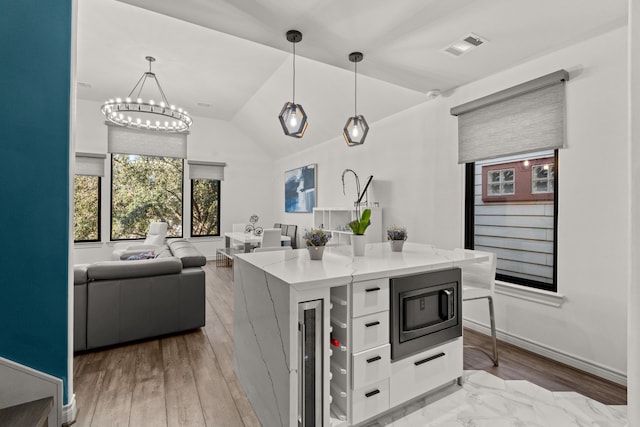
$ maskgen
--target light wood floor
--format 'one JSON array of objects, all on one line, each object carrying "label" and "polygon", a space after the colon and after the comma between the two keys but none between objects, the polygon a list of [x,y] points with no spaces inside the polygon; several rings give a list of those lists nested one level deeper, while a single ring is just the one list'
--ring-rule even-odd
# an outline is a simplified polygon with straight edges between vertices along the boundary
[{"label": "light wood floor", "polygon": [[[214,261],[205,266],[207,285],[206,327],[192,332],[76,355],[74,359],[74,389],[78,411],[76,426],[129,426],[133,427],[182,426],[261,426],[233,372],[232,359],[233,344],[232,309],[233,305],[232,272],[230,268],[216,268]],[[508,345],[500,343],[501,366],[497,368],[480,352],[465,349],[465,369],[484,369],[498,376],[509,379],[526,379],[550,389],[574,390],[607,403],[626,404],[626,390],[620,387]],[[465,340],[482,344],[484,339],[482,335],[465,329]]]}]

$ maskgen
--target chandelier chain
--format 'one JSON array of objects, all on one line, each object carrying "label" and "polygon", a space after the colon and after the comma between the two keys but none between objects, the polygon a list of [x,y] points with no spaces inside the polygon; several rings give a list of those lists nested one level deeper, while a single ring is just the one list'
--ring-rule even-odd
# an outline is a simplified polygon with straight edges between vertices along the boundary
[{"label": "chandelier chain", "polygon": [[140,78],[134,86],[128,96],[129,98],[134,93],[139,86],[138,91],[135,98],[140,98],[140,96],[147,79],[150,77],[154,79],[155,83],[165,105],[170,105],[156,75],[152,71],[151,66],[152,68],[152,60],[148,59],[149,63],[149,72],[143,72]]},{"label": "chandelier chain", "polygon": [[291,103],[295,104],[295,84],[296,72],[295,61],[296,57],[295,48],[295,42],[291,44],[293,44],[293,102]]}]

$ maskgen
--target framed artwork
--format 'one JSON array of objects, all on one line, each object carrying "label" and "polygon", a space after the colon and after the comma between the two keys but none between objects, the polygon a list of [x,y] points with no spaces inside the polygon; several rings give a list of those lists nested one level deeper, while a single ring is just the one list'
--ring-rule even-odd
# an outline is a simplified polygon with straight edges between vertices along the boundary
[{"label": "framed artwork", "polygon": [[285,212],[301,212],[306,213],[311,212],[316,205],[316,190],[317,164],[312,164],[294,169],[285,172],[284,177],[285,203]]}]

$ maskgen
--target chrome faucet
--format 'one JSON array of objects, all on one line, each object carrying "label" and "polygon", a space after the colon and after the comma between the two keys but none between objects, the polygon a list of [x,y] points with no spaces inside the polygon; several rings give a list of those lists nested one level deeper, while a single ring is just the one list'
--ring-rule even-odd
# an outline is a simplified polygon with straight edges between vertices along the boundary
[{"label": "chrome faucet", "polygon": [[348,171],[349,172],[353,173],[354,177],[355,177],[357,194],[356,202],[354,202],[354,207],[355,205],[357,209],[358,207],[358,202],[360,199],[360,184],[358,176],[354,170],[350,169],[345,169],[342,174],[343,195],[346,195],[345,188],[345,175]]}]

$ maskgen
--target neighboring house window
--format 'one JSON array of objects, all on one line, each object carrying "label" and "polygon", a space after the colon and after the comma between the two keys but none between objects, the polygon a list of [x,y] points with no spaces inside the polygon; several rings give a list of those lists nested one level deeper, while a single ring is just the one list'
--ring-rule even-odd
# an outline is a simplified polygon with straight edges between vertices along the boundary
[{"label": "neighboring house window", "polygon": [[206,236],[220,236],[220,181],[208,179],[191,179],[191,236],[197,237]]},{"label": "neighboring house window", "polygon": [[100,241],[100,214],[101,184],[101,176],[76,175],[74,178],[74,242],[91,242]]},{"label": "neighboring house window", "polygon": [[487,174],[487,193],[492,196],[501,195],[510,195],[515,193],[515,173],[514,169],[504,169],[500,170],[490,170]]},{"label": "neighboring house window", "polygon": [[546,200],[554,200],[553,190],[555,170],[553,157],[546,156],[541,158],[534,158],[528,157],[524,160],[508,160],[511,158],[505,158],[489,161],[478,162],[477,164],[482,166],[482,190],[482,201],[486,203]]},{"label": "neighboring house window", "polygon": [[132,239],[145,238],[151,221],[163,221],[168,223],[167,237],[182,237],[183,195],[183,158],[159,157],[113,153],[111,172],[111,240]]},{"label": "neighboring house window", "polygon": [[538,165],[532,167],[532,194],[542,194],[553,193],[553,189],[555,176],[555,171],[554,164],[550,164]]},{"label": "neighboring house window", "polygon": [[556,291],[556,256],[557,248],[556,235],[557,213],[557,150],[467,163],[466,198],[466,226],[467,246],[479,250],[494,252],[498,255],[496,279],[547,290]]}]

